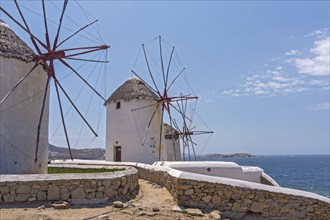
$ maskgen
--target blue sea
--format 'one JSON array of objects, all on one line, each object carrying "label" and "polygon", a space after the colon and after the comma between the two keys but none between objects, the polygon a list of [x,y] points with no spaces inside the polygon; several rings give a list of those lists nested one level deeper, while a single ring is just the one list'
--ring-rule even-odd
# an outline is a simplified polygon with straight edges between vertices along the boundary
[{"label": "blue sea", "polygon": [[[295,156],[258,156],[254,158],[218,158],[208,159],[206,160],[220,161],[229,161],[234,162],[240,165],[251,166],[257,166],[261,168],[269,175],[278,182],[281,186],[285,187],[307,191],[319,194],[330,198],[330,155],[297,155]],[[204,158],[199,160],[205,160]]]}]

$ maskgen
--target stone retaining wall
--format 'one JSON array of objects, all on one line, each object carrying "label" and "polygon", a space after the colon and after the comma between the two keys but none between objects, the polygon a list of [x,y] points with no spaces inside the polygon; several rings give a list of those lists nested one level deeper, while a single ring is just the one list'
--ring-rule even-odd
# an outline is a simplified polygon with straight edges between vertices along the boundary
[{"label": "stone retaining wall", "polygon": [[251,217],[254,219],[307,219],[330,219],[330,200],[322,196],[312,193],[296,190],[279,187],[268,186],[260,184],[224,178],[207,176],[203,175],[184,172],[163,167],[155,167],[143,164],[138,164],[135,166],[139,171],[140,178],[165,186],[180,205],[187,207],[207,208],[218,209],[233,219],[241,219],[245,217]]},{"label": "stone retaining wall", "polygon": [[135,168],[131,167],[123,171],[119,171],[112,173],[80,174],[60,174],[16,175],[0,175],[0,202],[18,202],[42,200],[46,200],[50,201],[55,200],[66,200],[101,199],[105,198],[107,199],[128,197],[135,196],[138,192],[138,172]]}]

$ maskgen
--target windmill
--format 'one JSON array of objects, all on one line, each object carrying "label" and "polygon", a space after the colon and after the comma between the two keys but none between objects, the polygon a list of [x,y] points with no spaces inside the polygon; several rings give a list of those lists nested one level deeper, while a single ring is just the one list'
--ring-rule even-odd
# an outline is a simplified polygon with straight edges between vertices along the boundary
[{"label": "windmill", "polygon": [[[138,61],[142,51],[142,64],[139,70],[136,70],[136,62],[131,72],[138,78],[152,91],[158,96],[157,102],[153,104],[148,105],[133,109],[132,112],[151,107],[157,105],[149,120],[142,142],[142,146],[146,140],[148,131],[156,113],[159,109],[161,110],[160,125],[160,131],[158,139],[158,145],[159,147],[158,152],[158,160],[161,160],[163,129],[163,124],[164,118],[167,118],[170,127],[173,128],[174,124],[173,111],[182,116],[182,113],[175,103],[179,103],[185,101],[197,99],[197,96],[191,96],[190,94],[182,95],[182,90],[180,94],[173,95],[173,86],[176,85],[178,80],[185,70],[185,68],[178,67],[178,64],[173,61],[173,57],[177,55],[175,47],[165,41],[159,36],[146,44],[142,44],[139,54],[136,60]],[[146,45],[153,43],[154,48],[149,51]],[[150,53],[157,51],[158,55],[154,56]],[[173,148],[175,145],[175,138],[172,138]],[[186,120],[190,120],[186,115],[183,116]],[[164,53],[164,45],[167,50]],[[170,45],[171,49],[168,49]],[[144,76],[140,75],[144,73]],[[173,159],[177,161],[177,158]],[[174,148],[173,152],[175,152]]]},{"label": "windmill", "polygon": [[[197,144],[195,140],[194,140],[196,136],[212,134],[215,133],[200,119],[202,122],[207,129],[208,130],[196,130],[197,126],[193,125],[194,119],[196,114],[199,118],[200,118],[197,114],[196,112],[197,102],[193,105],[189,106],[187,101],[185,101],[181,103],[177,102],[177,106],[179,110],[181,113],[182,126],[180,127],[177,122],[178,121],[174,120],[174,125],[178,132],[178,133],[175,134],[180,137],[182,144],[182,150],[183,148],[182,157],[184,161],[188,157],[189,161],[193,160],[197,161],[195,148],[196,147],[201,144]],[[188,115],[189,113],[189,117],[190,121],[189,122],[185,116]],[[210,137],[210,135],[206,140],[207,143]]]},{"label": "windmill", "polygon": [[[68,76],[68,73],[72,74],[102,100],[105,101],[104,97],[88,81],[75,66],[72,62],[105,63],[109,61],[91,58],[98,52],[107,50],[109,46],[105,44],[91,44],[84,46],[64,46],[71,42],[71,44],[77,43],[74,39],[86,33],[89,28],[93,27],[98,20],[90,21],[86,24],[74,30],[63,32],[65,20],[68,20],[66,13],[70,4],[68,0],[63,1],[58,14],[58,22],[54,22],[48,18],[48,13],[55,10],[47,10],[52,2],[41,1],[42,15],[41,13],[43,27],[39,27],[39,29],[44,29],[44,37],[38,37],[32,30],[31,25],[23,12],[22,8],[28,9],[16,0],[14,2],[16,9],[16,16],[1,6],[0,11],[4,15],[20,28],[30,39],[34,49],[31,61],[34,65],[24,73],[21,73],[22,77],[13,84],[11,89],[7,91],[4,95],[0,97],[0,107],[3,107],[11,99],[18,88],[23,87],[28,80],[34,74],[36,69],[41,67],[45,70],[46,76],[45,82],[34,82],[36,83],[44,83],[43,96],[40,106],[34,106],[38,109],[39,115],[38,124],[35,130],[35,146],[34,162],[37,163],[38,159],[38,154],[40,150],[40,135],[44,118],[45,111],[48,110],[48,100],[50,87],[54,84],[56,96],[57,100],[66,141],[69,152],[72,160],[71,146],[64,114],[61,95],[66,98],[67,101],[72,107],[94,135],[97,136],[96,132],[76,105],[73,98],[69,94],[68,90],[62,85],[61,79]],[[78,8],[82,8],[77,1]],[[51,25],[57,28],[50,28]],[[15,105],[19,105],[18,101]],[[62,74],[64,71],[65,75]]]}]

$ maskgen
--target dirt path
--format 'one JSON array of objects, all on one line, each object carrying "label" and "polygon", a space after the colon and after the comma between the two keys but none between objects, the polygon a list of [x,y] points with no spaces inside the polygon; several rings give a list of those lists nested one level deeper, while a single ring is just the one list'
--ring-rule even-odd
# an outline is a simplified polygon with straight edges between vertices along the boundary
[{"label": "dirt path", "polygon": [[135,199],[121,203],[119,201],[119,205],[124,205],[124,208],[117,208],[113,207],[113,203],[108,201],[101,204],[77,204],[71,203],[69,209],[54,209],[51,203],[45,202],[18,203],[12,204],[0,204],[0,219],[3,220],[15,219],[20,220],[51,220],[64,219],[85,220],[116,219],[120,220],[133,219],[137,220],[150,219],[168,220],[199,219],[210,219],[208,215],[198,216],[192,216],[185,213],[172,211],[173,207],[176,205],[175,202],[168,191],[164,188],[160,188],[156,185],[143,180],[139,180],[140,187],[140,191]]}]

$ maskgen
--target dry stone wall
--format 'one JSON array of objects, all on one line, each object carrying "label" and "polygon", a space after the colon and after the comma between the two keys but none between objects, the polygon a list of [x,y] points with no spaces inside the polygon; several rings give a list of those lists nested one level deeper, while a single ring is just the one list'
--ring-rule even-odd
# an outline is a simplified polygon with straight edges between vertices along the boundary
[{"label": "dry stone wall", "polygon": [[155,167],[147,165],[138,164],[135,166],[139,171],[140,178],[165,186],[181,206],[190,207],[217,209],[234,219],[250,218],[257,219],[285,219],[289,220],[300,219],[330,219],[330,200],[324,197],[311,193],[290,189],[280,187],[266,186],[266,185],[224,178],[214,177],[184,172],[163,167]]},{"label": "dry stone wall", "polygon": [[46,200],[50,201],[55,200],[64,200],[105,199],[123,198],[135,196],[138,192],[138,174],[136,168],[131,167],[123,171],[119,171],[112,173],[82,174],[51,174],[29,175],[0,175],[0,202],[10,202],[41,201]]},{"label": "dry stone wall", "polygon": [[204,181],[200,181],[185,179],[178,179],[176,189],[177,199],[180,205],[192,207],[217,209],[230,215],[237,218],[241,218],[247,215],[252,215],[256,217],[262,217],[268,219],[329,219],[330,215],[330,207],[329,203],[317,199],[277,192],[273,192],[268,190],[256,189],[246,187],[229,185],[220,183],[215,183]]}]

